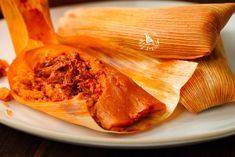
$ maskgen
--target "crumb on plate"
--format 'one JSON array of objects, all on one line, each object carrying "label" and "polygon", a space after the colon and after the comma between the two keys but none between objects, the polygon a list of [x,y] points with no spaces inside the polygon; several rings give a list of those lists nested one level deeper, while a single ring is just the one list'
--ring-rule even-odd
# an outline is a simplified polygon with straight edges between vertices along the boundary
[{"label": "crumb on plate", "polygon": [[11,92],[8,88],[4,87],[1,87],[0,90],[0,100],[4,101],[5,102],[13,100],[13,98],[11,94]]}]

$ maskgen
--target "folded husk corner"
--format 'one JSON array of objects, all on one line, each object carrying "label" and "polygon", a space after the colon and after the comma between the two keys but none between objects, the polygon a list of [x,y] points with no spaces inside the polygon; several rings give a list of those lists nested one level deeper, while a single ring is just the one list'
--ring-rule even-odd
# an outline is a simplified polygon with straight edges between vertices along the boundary
[{"label": "folded husk corner", "polygon": [[211,55],[195,60],[198,62],[198,66],[194,74],[182,89],[181,92],[181,96],[180,103],[185,106],[188,111],[192,112],[197,113],[216,106],[223,105],[227,103],[235,101],[235,76],[232,72],[227,62],[225,52],[222,41],[222,39],[220,39],[216,47],[213,51]]}]

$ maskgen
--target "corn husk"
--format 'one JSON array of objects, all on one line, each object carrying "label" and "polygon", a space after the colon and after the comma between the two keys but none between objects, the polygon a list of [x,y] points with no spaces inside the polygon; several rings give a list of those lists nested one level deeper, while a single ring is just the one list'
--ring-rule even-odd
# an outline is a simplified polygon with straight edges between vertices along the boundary
[{"label": "corn husk", "polygon": [[59,33],[64,36],[86,36],[97,39],[95,40],[100,42],[94,45],[92,42],[85,44],[89,47],[97,48],[101,46],[111,47],[115,47],[123,53],[133,54],[135,55],[139,53],[158,58],[167,58],[192,59],[204,56],[210,54],[216,44],[220,32],[233,13],[235,8],[235,3],[226,3],[224,4],[202,4],[183,6],[160,8],[79,8],[67,11],[64,16],[60,19],[59,26]]},{"label": "corn husk", "polygon": [[[78,49],[56,43],[58,42],[53,40],[56,38],[51,30],[53,30],[47,21],[50,21],[49,16],[42,10],[47,9],[46,0],[36,1],[41,3],[40,5],[33,0],[29,0],[25,3],[31,7],[21,8],[23,1],[17,0],[11,0],[7,1],[1,0],[0,1],[3,6],[3,11],[5,15],[13,37],[13,43],[17,45],[17,57],[10,66],[8,77],[13,96],[17,101],[30,107],[71,123],[87,127],[98,131],[115,133],[120,132],[128,133],[147,129],[167,118],[173,111],[179,100],[180,90],[182,86],[186,83],[196,69],[197,63],[184,61],[169,61],[164,62],[152,60],[151,58],[144,58],[137,56],[133,60],[133,64],[129,66],[129,63],[132,59],[125,61],[127,58],[124,56],[112,56],[116,57],[117,61],[110,59],[115,65],[124,64],[120,70],[127,74],[133,70],[127,68],[132,67],[138,64],[135,59],[139,61],[143,60],[139,71],[134,71],[136,78],[136,82],[142,82],[141,78],[148,79],[141,85],[149,91],[144,97],[139,90],[145,91],[135,84],[136,88],[128,88],[127,84],[121,82],[120,86],[127,94],[122,94],[119,102],[116,97],[109,98],[112,93],[114,96],[117,91],[113,90],[106,90],[110,93],[101,98],[113,99],[115,100],[112,105],[120,103],[123,98],[132,100],[135,107],[144,105],[142,103],[148,102],[150,96],[162,106],[162,104],[159,99],[167,101],[167,110],[165,113],[165,108],[160,108],[160,110],[149,115],[130,126],[122,128],[117,128],[120,130],[106,130],[99,126],[88,109],[87,102],[76,98],[58,102],[33,101],[22,96],[18,93],[21,89],[21,85],[20,81],[24,81],[26,78],[30,80],[34,78],[31,75],[32,68],[35,64],[35,62],[42,59],[46,56],[55,56],[61,53],[78,51],[76,50]],[[122,76],[130,84],[131,80],[119,72],[114,73],[116,74],[107,74],[115,85],[113,86],[109,82],[107,85],[114,87],[120,83],[111,78]],[[138,73],[146,71],[145,66],[148,68],[160,67],[143,77]],[[22,37],[19,33],[15,32],[15,25],[26,32]],[[86,58],[95,59],[84,52],[88,51],[79,51],[81,55]],[[37,14],[29,14],[31,9],[36,9],[39,14],[37,19]],[[157,73],[160,77],[158,82],[148,76],[155,77]],[[155,83],[155,86],[159,87],[158,91],[152,88],[150,84]],[[33,90],[29,92],[37,96],[37,92]],[[31,23],[29,19],[33,20],[32,16],[37,20]],[[91,63],[91,66],[97,63],[97,60]],[[24,89],[22,87],[23,92],[27,92],[28,88]],[[139,94],[143,97],[134,97]],[[38,21],[43,26],[37,25]],[[16,90],[19,86],[20,90]],[[148,94],[152,92],[152,96]],[[14,22],[15,19],[20,19]],[[21,38],[25,40],[20,41]],[[187,70],[181,70],[187,68]]]},{"label": "corn husk", "polygon": [[228,65],[226,60],[225,53],[222,42],[222,40],[220,40],[215,49],[210,56],[204,57],[202,59],[198,59],[197,62],[199,63],[197,68],[195,72],[186,85],[182,88],[181,92],[181,96],[180,103],[185,106],[188,111],[193,112],[200,112],[206,109],[214,107],[214,106],[223,105],[230,102],[235,101],[235,77]]}]

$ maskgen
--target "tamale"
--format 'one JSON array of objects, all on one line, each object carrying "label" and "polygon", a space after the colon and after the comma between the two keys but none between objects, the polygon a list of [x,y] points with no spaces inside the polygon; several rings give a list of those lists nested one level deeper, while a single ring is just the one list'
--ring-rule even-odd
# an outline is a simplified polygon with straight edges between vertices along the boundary
[{"label": "tamale", "polygon": [[[119,41],[109,41],[112,34],[109,37],[110,30],[107,32],[101,31],[108,34],[105,37],[97,35],[96,40],[92,35],[93,28],[95,32],[97,27],[104,27],[97,24],[94,28],[93,21],[93,13],[85,15],[85,12],[90,11],[90,7],[85,9],[79,9],[68,11],[61,21],[59,33],[65,36],[68,36],[74,34],[78,34],[70,37],[63,41],[84,49],[90,48],[90,52],[106,61],[120,70],[136,81],[135,78],[145,77],[150,74],[153,68],[142,64],[141,60],[135,58],[145,58],[141,50],[134,52],[132,48],[128,46],[124,48],[119,45]],[[184,105],[190,112],[199,112],[211,107],[224,104],[228,102],[234,101],[235,97],[234,88],[234,76],[228,66],[224,54],[220,37],[218,36],[216,40],[214,40],[214,44],[218,43],[215,50],[207,57],[201,59],[191,60],[199,63],[199,67],[188,83],[184,87],[182,90],[180,103]],[[216,10],[221,10],[213,14],[220,18],[214,21],[213,25],[217,28],[222,28],[232,14],[234,8],[234,4],[208,4],[204,5],[194,5],[188,7],[199,7],[199,12],[207,7],[209,9]],[[106,22],[106,16],[107,10],[111,11],[113,9],[115,13],[117,8],[101,8],[97,8],[97,18],[104,18],[104,22]],[[137,81],[140,85],[150,81],[143,79],[137,79],[143,82],[141,83]],[[85,29],[90,29],[91,36],[89,32],[85,33],[79,33]],[[145,67],[145,69],[141,72],[137,73],[137,69]],[[187,7],[170,7],[174,9],[182,9]],[[120,30],[125,28],[117,26],[114,30]],[[164,62],[164,59],[156,59],[156,62]],[[181,52],[190,55],[192,54],[187,51],[183,51]],[[108,40],[103,42],[99,38],[103,38]],[[154,77],[157,82],[159,75]],[[169,49],[168,53],[172,53],[174,49],[173,47],[171,52]],[[221,12],[227,10],[228,12],[224,14]],[[158,68],[162,68],[164,64],[160,65]],[[119,64],[119,63],[125,61],[125,64]],[[138,63],[133,66],[133,62]],[[131,30],[135,32],[140,30]],[[126,66],[126,70],[122,69]],[[159,86],[155,86],[155,88],[159,88]],[[205,31],[204,35],[208,33]],[[130,67],[126,64],[132,65]],[[192,17],[193,20],[196,17]],[[176,36],[172,36],[173,39]],[[105,53],[103,54],[97,54],[99,53]],[[128,70],[128,68],[133,70]],[[210,23],[206,25],[212,24]],[[217,35],[219,35],[218,31]],[[152,87],[154,87],[153,83]]]},{"label": "tamale", "polygon": [[221,38],[216,47],[210,55],[196,60],[199,64],[194,74],[182,89],[181,92],[181,96],[180,103],[185,106],[188,111],[193,112],[200,112],[206,109],[216,106],[225,104],[230,102],[235,101],[235,77],[228,65],[225,54]]},{"label": "tamale", "polygon": [[223,4],[197,4],[185,6],[154,8],[79,8],[67,11],[64,16],[60,19],[59,26],[59,34],[65,36],[87,36],[96,40],[100,44],[93,44],[93,42],[85,43],[87,47],[97,48],[98,47],[115,47],[125,53],[135,55],[139,53],[158,58],[195,59],[207,55],[209,55],[214,48],[221,30],[235,10],[235,3],[227,3]]}]

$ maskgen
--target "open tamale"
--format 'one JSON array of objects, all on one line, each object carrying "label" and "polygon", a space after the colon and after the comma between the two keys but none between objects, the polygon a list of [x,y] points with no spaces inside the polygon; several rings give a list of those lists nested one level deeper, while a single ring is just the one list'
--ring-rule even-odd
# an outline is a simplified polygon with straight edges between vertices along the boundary
[{"label": "open tamale", "polygon": [[[165,112],[165,105],[145,91],[132,80],[117,70],[84,52],[73,47],[67,46],[57,42],[48,14],[47,0],[36,1],[34,0],[23,1],[17,0],[1,1],[2,9],[9,26],[13,41],[15,45],[17,57],[10,66],[8,73],[8,78],[11,89],[11,93],[15,100],[20,102],[28,106],[66,121],[101,131],[128,132],[139,131],[138,127],[129,129],[127,128],[140,121],[149,114],[155,117],[159,116]],[[15,26],[17,26],[26,32],[22,37],[15,30]],[[145,129],[153,125],[146,125]],[[25,40],[20,40],[22,38]]]},{"label": "open tamale", "polygon": [[[78,49],[59,42],[54,34],[48,13],[47,0],[42,0],[38,1],[32,0],[23,1],[19,0],[0,0],[3,12],[8,24],[15,48],[17,56],[9,68],[8,77],[12,95],[16,101],[65,121],[90,128],[96,130],[114,132],[135,132],[149,128],[163,120],[172,113],[179,100],[180,90],[182,86],[186,83],[196,69],[197,63],[185,61],[171,61],[163,67],[152,73],[160,74],[165,73],[165,75],[161,75],[163,80],[159,79],[158,85],[162,87],[163,92],[158,95],[155,89],[150,88],[152,95],[139,86],[131,79],[117,70],[84,51]],[[148,67],[148,59],[144,59],[143,62]],[[157,62],[154,61],[150,66],[158,66]],[[21,33],[16,31],[16,25],[18,29],[23,30]],[[174,85],[172,80],[177,80],[177,86]],[[179,71],[187,67],[188,71]],[[167,104],[158,100],[165,100]],[[137,59],[143,59],[138,56]],[[146,83],[146,89],[148,88]]]},{"label": "open tamale", "polygon": [[81,43],[89,47],[95,48],[100,47],[114,47],[120,50],[124,53],[135,55],[139,53],[158,58],[194,59],[202,56],[209,55],[214,48],[221,30],[235,10],[235,3],[226,3],[224,4],[197,4],[185,6],[154,8],[79,8],[67,11],[64,16],[60,19],[59,26],[59,31],[61,35],[68,36],[87,36],[95,39],[98,44],[90,41]]}]

